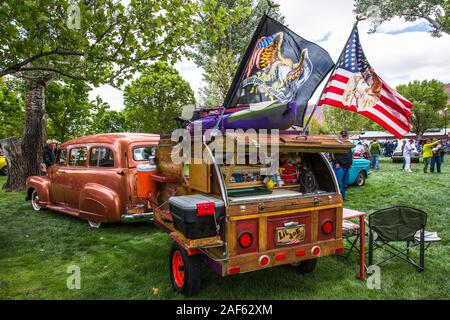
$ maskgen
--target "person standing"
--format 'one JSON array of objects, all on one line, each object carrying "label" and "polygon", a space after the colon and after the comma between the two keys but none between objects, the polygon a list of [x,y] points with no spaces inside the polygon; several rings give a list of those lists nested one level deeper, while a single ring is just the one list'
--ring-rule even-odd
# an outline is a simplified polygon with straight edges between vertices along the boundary
[{"label": "person standing", "polygon": [[432,142],[432,140],[425,140],[424,145],[423,143],[422,151],[424,167],[423,169],[424,173],[428,173],[428,166],[430,162],[430,160],[432,156],[432,148],[438,144],[438,141]]},{"label": "person standing", "polygon": [[[332,154],[333,166],[342,196],[344,201],[347,200],[346,196],[346,192],[348,181],[349,175],[349,171],[352,165],[353,154],[350,149],[349,152],[345,154]],[[348,139],[348,132],[344,130],[339,133],[343,139]]]},{"label": "person standing", "polygon": [[369,149],[369,151],[371,155],[371,167],[377,170],[379,169],[379,157],[381,153],[382,149],[381,145],[375,138],[371,143]]},{"label": "person standing", "polygon": [[43,158],[43,162],[45,163],[46,169],[47,169],[52,166],[55,162],[55,151],[56,145],[54,140],[47,140],[46,146],[44,147]]},{"label": "person standing", "polygon": [[404,171],[410,173],[412,172],[411,167],[411,159],[413,152],[414,148],[412,139],[409,139],[407,143],[405,144],[403,154],[405,165]]},{"label": "person standing", "polygon": [[438,140],[437,143],[432,149],[431,148],[432,154],[430,162],[430,173],[434,173],[434,170],[436,164],[437,173],[441,173],[441,157],[442,145]]}]

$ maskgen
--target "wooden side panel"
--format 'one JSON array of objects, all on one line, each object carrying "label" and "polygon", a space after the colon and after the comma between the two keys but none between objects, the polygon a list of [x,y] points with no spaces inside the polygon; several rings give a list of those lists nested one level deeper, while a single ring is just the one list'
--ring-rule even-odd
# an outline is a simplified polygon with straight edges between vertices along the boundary
[{"label": "wooden side panel", "polygon": [[319,211],[317,210],[313,210],[315,211],[311,211],[311,222],[310,226],[311,238],[311,243],[313,243],[317,241],[318,237],[318,217]]},{"label": "wooden side panel", "polygon": [[203,192],[208,193],[211,191],[210,182],[211,184],[210,177],[210,165],[203,162],[200,164],[195,164],[194,159],[190,165],[189,163],[189,184],[190,188]]},{"label": "wooden side panel", "polygon": [[267,250],[267,217],[263,216],[260,216],[259,221],[259,251],[261,252],[265,252],[263,251]]}]

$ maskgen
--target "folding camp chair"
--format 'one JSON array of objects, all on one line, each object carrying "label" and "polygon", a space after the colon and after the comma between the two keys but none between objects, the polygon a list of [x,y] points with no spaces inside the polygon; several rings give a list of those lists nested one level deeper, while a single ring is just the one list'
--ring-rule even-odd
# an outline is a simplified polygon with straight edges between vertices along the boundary
[{"label": "folding camp chair", "polygon": [[[397,206],[376,211],[369,215],[368,219],[369,233],[369,265],[379,265],[395,257],[397,257],[410,264],[418,268],[419,272],[424,271],[425,239],[425,227],[427,219],[427,214],[418,209],[402,206]],[[389,253],[391,255],[378,263],[373,264],[373,251],[380,248]],[[419,245],[420,253],[419,264],[410,258],[410,249]],[[406,242],[406,247],[402,248],[392,244],[392,242]],[[420,236],[414,237],[418,231]]]},{"label": "folding camp chair", "polygon": [[349,247],[348,251],[346,248],[346,252],[347,253],[339,255],[347,259],[350,255],[351,253],[354,249],[359,252],[359,249],[357,245],[360,237],[360,226],[357,224],[349,220],[343,220],[343,223],[342,234],[345,241],[349,246]]}]

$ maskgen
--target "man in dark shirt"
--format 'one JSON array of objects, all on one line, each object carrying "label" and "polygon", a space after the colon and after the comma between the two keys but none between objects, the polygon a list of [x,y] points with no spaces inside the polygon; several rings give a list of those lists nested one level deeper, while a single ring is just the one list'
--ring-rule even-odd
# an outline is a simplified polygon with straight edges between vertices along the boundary
[{"label": "man in dark shirt", "polygon": [[44,148],[43,157],[43,162],[44,162],[47,169],[52,166],[55,162],[55,151],[56,143],[52,140],[47,140],[47,144]]},{"label": "man in dark shirt", "polygon": [[[332,157],[333,162],[333,166],[342,196],[345,201],[346,199],[346,190],[348,182],[349,174],[349,169],[351,168],[353,155],[350,149],[348,153],[342,154],[333,154]],[[343,139],[348,139],[348,132],[344,130],[339,133]]]}]

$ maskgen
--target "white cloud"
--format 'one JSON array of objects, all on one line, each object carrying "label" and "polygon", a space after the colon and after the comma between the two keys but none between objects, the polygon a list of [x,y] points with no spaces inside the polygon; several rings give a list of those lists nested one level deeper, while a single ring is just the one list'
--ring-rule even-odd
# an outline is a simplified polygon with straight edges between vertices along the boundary
[{"label": "white cloud", "polygon": [[98,95],[105,102],[109,104],[112,110],[118,111],[123,109],[124,104],[123,93],[122,91],[115,88],[110,85],[102,85],[92,89],[89,94],[89,99],[94,100]]},{"label": "white cloud", "polygon": [[[415,22],[407,22],[399,18],[382,24],[376,34],[366,34],[371,27],[370,22],[364,21],[359,24],[361,43],[369,61],[383,79],[393,87],[399,84],[414,80],[437,79],[446,83],[450,83],[450,35],[444,35],[440,38],[434,38],[427,32],[401,32],[405,30],[413,30],[423,24],[423,19]],[[277,0],[284,15],[289,28],[308,40],[315,41],[325,39],[318,44],[328,51],[335,63],[350,33],[355,17],[353,10],[353,0]],[[189,82],[196,94],[202,85],[202,70],[191,61],[184,59],[175,65],[181,76]],[[109,86],[102,86],[94,90],[94,96],[98,94],[116,110],[123,108],[123,99],[120,91]],[[322,84],[311,99],[311,103],[315,103],[322,89]]]}]

